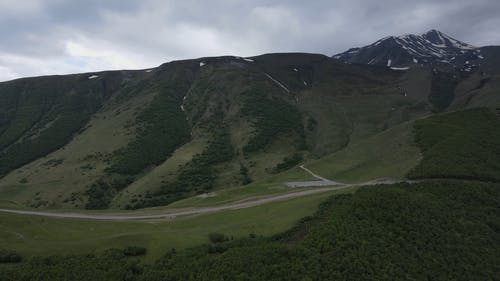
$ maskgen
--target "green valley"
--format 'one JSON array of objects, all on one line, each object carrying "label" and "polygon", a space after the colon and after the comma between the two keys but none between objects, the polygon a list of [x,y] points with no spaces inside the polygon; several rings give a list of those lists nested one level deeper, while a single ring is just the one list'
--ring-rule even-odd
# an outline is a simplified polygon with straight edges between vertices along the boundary
[{"label": "green valley", "polygon": [[387,37],[374,44],[333,56],[304,53],[274,53],[251,57],[224,56],[172,61],[147,70],[129,70],[24,78],[0,83],[0,280],[441,280],[495,280],[500,273],[500,144],[499,47],[474,48],[445,39],[443,46],[431,42],[431,49],[442,48],[456,57],[448,61],[427,57],[428,62],[401,54],[401,42],[435,40],[448,37],[434,29],[421,36]]}]

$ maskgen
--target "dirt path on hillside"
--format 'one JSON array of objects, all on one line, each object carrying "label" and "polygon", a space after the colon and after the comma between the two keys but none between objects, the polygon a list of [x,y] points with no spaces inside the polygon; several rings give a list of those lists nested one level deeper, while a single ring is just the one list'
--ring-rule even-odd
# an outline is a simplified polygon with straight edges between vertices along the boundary
[{"label": "dirt path on hillside", "polygon": [[360,183],[350,184],[343,183],[330,180],[316,174],[307,168],[302,165],[301,164],[300,168],[307,172],[313,177],[317,179],[313,181],[301,181],[287,182],[284,184],[291,188],[300,187],[304,187],[327,186],[334,186],[338,188],[346,188],[354,186],[363,186],[381,184],[391,184],[403,182],[414,182],[416,181],[402,180],[397,180],[384,178],[376,179],[369,181]]},{"label": "dirt path on hillside", "polygon": [[321,176],[316,174],[310,170],[304,167],[304,164],[299,167],[308,173],[317,180],[311,181],[299,181],[289,182],[285,183],[286,186],[294,188],[299,187],[305,187],[326,186],[337,186],[344,185],[343,183],[332,181]]}]

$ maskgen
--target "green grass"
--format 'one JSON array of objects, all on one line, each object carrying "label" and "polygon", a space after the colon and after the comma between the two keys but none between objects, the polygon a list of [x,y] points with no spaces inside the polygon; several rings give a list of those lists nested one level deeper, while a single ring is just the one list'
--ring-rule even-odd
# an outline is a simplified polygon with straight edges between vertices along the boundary
[{"label": "green grass", "polygon": [[135,121],[137,127],[135,139],[127,144],[125,148],[116,151],[111,165],[108,172],[129,175],[136,175],[143,171],[145,168],[163,163],[172,153],[176,149],[190,140],[190,127],[186,119],[185,113],[181,110],[180,106],[182,103],[182,93],[186,92],[189,84],[180,81],[159,90],[159,94],[155,96],[150,105],[138,115]]},{"label": "green grass", "polygon": [[273,239],[256,241],[243,241],[221,246],[215,254],[202,248],[177,255],[167,255],[144,279],[155,276],[176,279],[185,279],[189,276],[205,280],[233,279],[254,280],[338,280],[411,280],[425,276],[434,280],[491,280],[498,276],[499,248],[498,200],[500,195],[497,185],[457,182],[429,182],[412,185],[404,184],[363,188],[354,194],[334,197],[325,202],[314,216],[303,220],[293,229]]},{"label": "green grass", "polygon": [[284,134],[291,135],[294,133],[298,136],[295,136],[298,150],[305,149],[305,138],[302,122],[302,118],[301,114],[296,107],[285,101],[281,98],[267,98],[267,92],[259,88],[249,92],[244,95],[242,112],[255,120],[254,124],[255,130],[253,137],[249,139],[245,147],[243,147],[243,152],[248,153],[258,151],[263,149],[274,141],[279,136]]},{"label": "green grass", "polygon": [[334,192],[328,192],[244,209],[197,216],[179,217],[173,220],[129,221],[122,222],[110,221],[97,221],[48,218],[0,213],[0,248],[16,250],[24,256],[39,255],[66,254],[70,253],[75,254],[107,249],[111,247],[142,246],[148,249],[146,260],[151,261],[159,257],[172,248],[181,249],[208,242],[208,234],[214,232],[223,233],[228,236],[244,237],[251,233],[268,236],[288,229],[302,217],[312,214],[319,203]]},{"label": "green grass", "polygon": [[[35,203],[34,199],[37,192],[42,200],[51,202],[49,207],[77,207],[83,203],[77,201],[64,203],[63,201],[70,196],[72,192],[83,192],[90,183],[103,175],[106,167],[106,156],[115,150],[124,146],[133,137],[126,127],[133,119],[134,113],[140,108],[145,106],[152,100],[153,94],[138,96],[119,104],[108,104],[99,113],[95,114],[88,124],[86,129],[71,140],[66,146],[20,168],[0,179],[0,197],[28,205]],[[46,162],[54,159],[64,159],[63,163],[54,167],[45,165]],[[86,165],[91,165],[92,169],[81,169]],[[27,179],[27,183],[20,183],[23,178]]]},{"label": "green grass", "polygon": [[177,149],[166,161],[152,169],[140,177],[115,197],[111,204],[111,208],[114,209],[124,208],[132,200],[134,196],[148,192],[154,192],[158,191],[165,181],[173,181],[177,175],[180,166],[184,165],[190,161],[194,155],[203,151],[207,144],[205,139],[200,138],[196,138]]},{"label": "green grass", "polygon": [[[118,86],[97,114],[93,115],[86,128],[60,149],[19,168],[0,180],[0,197],[32,206],[43,208],[84,208],[90,193],[96,198],[106,197],[105,204],[92,204],[103,208],[110,200],[110,208],[126,208],[146,197],[148,191],[153,194],[174,180],[180,164],[184,164],[193,157],[191,149],[173,151],[191,133],[191,142],[210,141],[203,130],[211,122],[228,127],[235,157],[229,161],[215,165],[213,189],[217,194],[221,188],[234,188],[242,183],[240,172],[241,163],[247,168],[249,178],[255,181],[269,177],[272,169],[299,150],[306,156],[310,152],[316,157],[325,155],[412,117],[408,108],[416,101],[402,95],[395,85],[400,77],[391,72],[376,73],[363,67],[339,64],[323,56],[304,54],[265,55],[253,64],[247,64],[230,57],[207,59],[207,67],[199,68],[199,61],[185,61],[166,64],[153,73],[135,72],[133,78]],[[114,171],[120,174],[133,174],[135,182],[127,187],[121,186],[113,192],[104,192],[102,188],[94,188],[89,194],[88,189],[99,180],[108,179],[106,171]],[[102,94],[97,85],[109,77],[89,81],[85,75],[76,75],[73,79],[83,94],[88,84],[95,95]],[[3,108],[9,109],[17,92],[10,88],[7,100],[0,110],[0,133],[6,125],[2,116]],[[289,94],[262,72],[268,73],[291,89]],[[55,167],[42,165],[48,161],[53,161],[63,159],[63,163]],[[186,187],[180,183],[164,189],[174,191]],[[304,126],[314,119],[317,125],[304,131]],[[165,116],[173,118],[170,123],[160,122]],[[91,160],[85,160],[87,155],[101,154]],[[198,177],[201,173],[191,173],[190,178]],[[176,135],[180,138],[168,144]],[[217,118],[218,112],[222,112],[222,118]],[[120,177],[113,175],[111,182]],[[181,196],[171,196],[171,201]],[[179,108],[182,103],[185,113]]]},{"label": "green grass", "polygon": [[490,74],[486,76],[477,73],[470,75],[469,78],[461,82],[457,87],[455,91],[455,98],[449,109],[454,110],[464,108],[487,107],[500,107],[500,95],[497,94],[500,86],[500,75],[496,74]]},{"label": "green grass", "polygon": [[358,142],[400,123],[416,118],[424,114],[426,110],[415,106],[422,97],[416,96],[405,96],[397,86],[405,82],[397,73],[375,68],[365,67],[354,65],[339,65],[332,63],[325,63],[315,70],[314,80],[311,88],[299,93],[298,107],[317,122],[316,129],[307,132],[308,142],[315,157],[320,157],[337,151],[349,144]]},{"label": "green grass", "polygon": [[[250,200],[266,196],[299,191],[308,188],[298,189],[292,189],[285,186],[284,183],[290,181],[306,181],[315,179],[311,175],[298,167],[295,167],[285,172],[279,173],[244,186],[239,186],[231,188],[225,188],[217,189],[209,193],[211,196],[195,196],[180,200],[168,205],[142,209],[133,211],[135,213],[156,213],[180,208],[205,207],[226,204],[243,200]],[[90,210],[80,210],[77,212],[96,214],[103,213],[131,213],[131,211],[125,211],[119,210],[120,205],[116,205],[115,207],[108,210],[100,210],[96,211]],[[11,209],[26,209],[26,207],[15,201],[5,200],[0,200],[0,207]],[[121,202],[128,202],[126,196],[130,196],[130,194],[138,194],[141,190],[134,192],[133,190],[122,193]],[[54,208],[47,211],[75,211],[70,208]],[[18,191],[20,188],[13,188],[12,192]],[[186,147],[189,150],[194,147]]]},{"label": "green grass", "polygon": [[[210,217],[194,228],[203,227],[203,232],[210,231],[212,237],[223,237],[212,233],[219,233],[233,236],[232,228],[257,235],[241,235],[246,238],[215,242],[187,249],[172,251],[167,244],[154,244],[164,252],[163,257],[152,264],[147,262],[140,264],[137,259],[124,256],[123,251],[108,251],[94,255],[68,255],[27,260],[18,264],[0,264],[0,273],[9,280],[107,280],[130,280],[134,281],[157,280],[417,280],[421,279],[444,280],[495,280],[499,274],[500,250],[500,225],[498,221],[500,192],[498,184],[446,180],[421,182],[414,184],[400,184],[365,187],[352,194],[333,196],[323,202],[312,216],[303,218],[291,228],[271,237],[261,237],[254,226],[249,226],[246,220],[249,214],[221,213],[217,214],[231,219],[222,227],[213,227],[220,224],[222,217]],[[308,208],[301,199],[297,202],[289,201],[281,203],[293,203],[278,211],[274,209],[247,209],[262,214],[260,224],[265,225],[266,232],[270,223],[281,223],[282,219],[274,220],[278,216],[287,217],[297,209]],[[191,232],[184,230],[176,235],[179,240],[185,232],[189,239]],[[136,234],[135,243],[141,243],[143,238]],[[204,242],[208,242],[208,235],[204,235]]]},{"label": "green grass", "polygon": [[215,190],[208,195],[210,196],[196,196],[181,200],[168,205],[169,208],[209,207],[208,206],[220,205],[243,200],[251,200],[252,198],[261,197],[294,191],[298,191],[303,189],[291,189],[285,186],[284,183],[290,181],[305,181],[313,179],[308,173],[297,167],[293,168],[293,169],[250,184],[245,186]]},{"label": "green grass", "polygon": [[419,150],[413,142],[413,136],[412,132],[413,122],[407,122],[387,130],[351,145],[337,152],[307,164],[306,167],[318,174],[329,179],[342,182],[351,183],[362,182],[378,178],[387,178],[400,179],[404,178],[410,169],[417,165],[420,158]]},{"label": "green grass", "polygon": [[5,200],[0,200],[0,208],[13,209],[18,209],[23,210],[21,209],[26,209],[26,207],[21,205],[20,204],[13,201]]},{"label": "green grass", "polygon": [[63,146],[72,139],[73,135],[83,128],[83,127],[91,117],[118,88],[119,83],[123,78],[121,72],[109,72],[100,74],[105,77],[107,83],[101,83],[101,79],[95,80],[89,80],[80,75],[51,76],[22,79],[6,82],[0,84],[0,99],[1,103],[0,110],[0,175],[4,175],[14,169],[18,168]]}]

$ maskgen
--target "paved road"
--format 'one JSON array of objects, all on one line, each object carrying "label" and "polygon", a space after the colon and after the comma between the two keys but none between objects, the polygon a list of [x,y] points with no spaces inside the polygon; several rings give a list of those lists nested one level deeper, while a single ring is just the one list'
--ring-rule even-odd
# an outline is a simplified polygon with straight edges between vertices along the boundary
[{"label": "paved road", "polygon": [[326,187],[278,195],[249,201],[213,207],[198,208],[181,211],[171,211],[160,214],[144,215],[108,215],[104,214],[100,215],[73,213],[42,212],[36,211],[4,209],[0,209],[0,212],[4,212],[16,214],[39,216],[47,217],[60,218],[89,219],[92,220],[134,220],[157,219],[172,219],[178,216],[212,213],[227,210],[234,210],[252,207],[268,203],[280,201],[320,193],[331,191],[333,190],[345,188],[343,185],[339,187]]},{"label": "paved road", "polygon": [[328,186],[313,189],[277,195],[245,202],[235,203],[220,206],[197,208],[187,210],[175,211],[166,211],[160,214],[135,214],[120,215],[68,213],[47,212],[23,210],[1,209],[0,207],[0,212],[3,212],[16,214],[60,218],[86,219],[93,220],[135,220],[158,219],[173,219],[178,216],[202,214],[212,213],[227,210],[234,210],[252,207],[269,203],[276,202],[309,195],[347,188],[355,186],[364,186],[380,184],[391,184],[403,182],[389,179],[379,179],[357,184],[346,184],[332,181],[315,174],[303,166],[299,166],[314,177],[318,179],[317,181],[293,182],[285,183],[290,187]]}]

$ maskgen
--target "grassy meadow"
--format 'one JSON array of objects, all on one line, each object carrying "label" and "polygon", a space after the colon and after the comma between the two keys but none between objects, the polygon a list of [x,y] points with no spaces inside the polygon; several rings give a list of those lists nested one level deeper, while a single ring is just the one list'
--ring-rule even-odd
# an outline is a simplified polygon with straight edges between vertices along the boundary
[{"label": "grassy meadow", "polygon": [[203,215],[180,217],[173,220],[121,221],[97,221],[77,219],[61,219],[0,213],[0,248],[14,250],[26,257],[34,255],[43,255],[80,254],[103,250],[114,247],[121,248],[132,245],[146,247],[148,252],[144,260],[149,261],[156,259],[173,248],[177,250],[209,242],[208,234],[216,232],[235,238],[246,237],[250,234],[269,236],[286,230],[296,223],[300,218],[313,214],[320,203],[333,194],[351,192],[355,189],[327,192],[249,208]]}]

